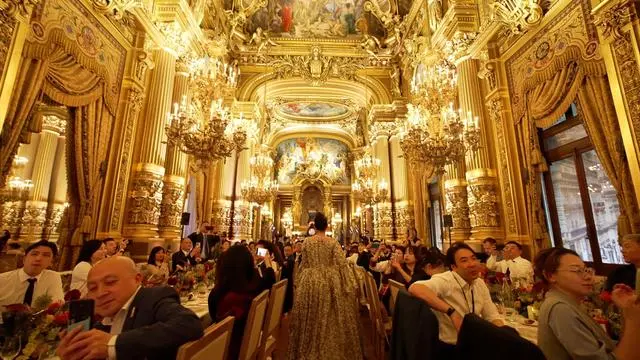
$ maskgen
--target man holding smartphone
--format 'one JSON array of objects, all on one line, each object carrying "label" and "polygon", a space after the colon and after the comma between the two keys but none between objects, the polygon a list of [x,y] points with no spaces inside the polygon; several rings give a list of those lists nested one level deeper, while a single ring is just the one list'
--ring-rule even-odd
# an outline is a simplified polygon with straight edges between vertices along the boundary
[{"label": "man holding smartphone", "polygon": [[88,299],[95,303],[94,312],[104,320],[93,329],[87,331],[80,326],[61,333],[61,341],[56,352],[61,360],[100,359],[151,359],[164,360],[175,359],[178,348],[187,342],[199,339],[203,334],[202,322],[192,311],[180,305],[178,294],[168,287],[141,288],[142,277],[131,258],[116,256],[98,262],[89,272],[87,281]]}]

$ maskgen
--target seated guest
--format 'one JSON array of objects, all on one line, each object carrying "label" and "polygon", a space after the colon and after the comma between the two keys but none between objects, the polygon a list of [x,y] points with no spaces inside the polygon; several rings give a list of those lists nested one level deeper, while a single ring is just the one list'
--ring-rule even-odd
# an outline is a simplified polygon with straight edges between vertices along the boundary
[{"label": "seated guest", "polygon": [[252,300],[263,291],[271,288],[275,281],[275,274],[272,268],[267,268],[263,277],[259,276],[253,256],[245,246],[234,246],[222,255],[216,266],[216,274],[215,285],[209,295],[208,302],[210,316],[214,322],[220,321],[229,316],[235,316],[231,340],[229,347],[228,359],[237,359],[248,314]]},{"label": "seated guest", "polygon": [[106,254],[106,245],[100,240],[87,240],[82,246],[75,266],[72,272],[70,287],[71,290],[76,289],[80,291],[81,297],[85,296],[87,292],[87,277],[90,270],[94,264],[105,258]]},{"label": "seated guest", "polygon": [[350,246],[349,250],[347,254],[347,261],[355,265],[357,263],[357,259],[359,255],[359,244],[357,243],[351,243]]},{"label": "seated guest", "polygon": [[116,255],[118,252],[118,245],[115,239],[111,238],[107,238],[103,240],[103,242],[105,246],[106,257],[110,257]]},{"label": "seated guest", "polygon": [[231,246],[231,242],[228,240],[224,240],[222,243],[221,248],[221,252],[223,253],[227,251]]},{"label": "seated guest", "polygon": [[152,286],[157,285],[164,284],[169,276],[169,269],[165,249],[161,246],[157,246],[152,249],[148,258],[147,264],[147,268],[149,272],[146,279],[147,284]]},{"label": "seated guest", "polygon": [[168,287],[141,288],[142,275],[137,270],[133,261],[126,257],[117,256],[108,258],[98,263],[90,270],[87,282],[88,286],[87,298],[95,300],[95,314],[104,320],[93,329],[84,332],[80,326],[68,333],[62,333],[57,353],[61,360],[78,359],[116,359],[120,360],[135,359],[175,359],[178,348],[184,344],[202,337],[203,331],[200,319],[190,310],[180,305],[178,293],[173,289]]},{"label": "seated guest", "polygon": [[436,248],[428,249],[424,247],[420,247],[420,254],[421,261],[417,266],[418,270],[414,272],[408,285],[410,285],[417,281],[428,280],[435,274],[443,273],[445,270],[446,257]]},{"label": "seated guest", "polygon": [[493,262],[503,259],[495,259],[499,254],[497,250],[497,243],[495,239],[491,238],[487,238],[482,242],[483,252],[477,254],[478,258],[481,262],[486,264],[489,258],[493,258]]},{"label": "seated guest", "polygon": [[196,255],[197,257],[197,252],[196,248],[193,248],[192,241],[188,238],[184,238],[180,244],[180,251],[175,252],[172,256],[172,272],[179,270],[185,270],[187,266],[192,266],[197,264]]},{"label": "seated guest", "polygon": [[541,251],[535,258],[535,272],[549,290],[541,306],[539,313],[538,344],[546,358],[554,360],[589,359],[637,359],[638,349],[637,341],[640,337],[640,302],[629,286],[620,284],[615,286],[612,295],[613,303],[623,311],[624,323],[621,340],[617,345],[602,328],[580,305],[584,298],[593,292],[594,276],[593,269],[587,267],[575,251],[562,248],[552,248]]},{"label": "seated guest", "polygon": [[43,240],[38,242],[31,244],[25,251],[23,268],[7,272],[0,274],[0,307],[13,304],[25,304],[31,306],[34,300],[44,295],[51,297],[51,302],[64,301],[64,295],[62,287],[62,282],[59,273],[46,269],[51,265],[54,258],[57,254],[57,248],[54,243]]},{"label": "seated guest", "polygon": [[607,279],[606,286],[606,291],[612,291],[616,284],[625,284],[634,289],[636,288],[636,283],[637,269],[640,268],[640,234],[629,234],[624,236],[621,242],[621,248],[624,259],[628,264],[617,268],[610,273]]},{"label": "seated guest", "polygon": [[522,250],[522,246],[518,243],[514,241],[508,241],[504,247],[504,260],[496,261],[496,257],[490,257],[487,261],[487,267],[488,269],[508,274],[514,283],[527,284],[533,282],[533,268],[531,262],[521,257]]},{"label": "seated guest", "polygon": [[489,289],[483,280],[479,276],[481,267],[473,250],[467,245],[463,243],[454,243],[447,251],[447,260],[452,270],[439,274],[433,275],[430,280],[416,282],[408,288],[411,294],[422,299],[435,311],[439,324],[439,354],[437,358],[446,359],[455,358],[455,346],[464,315],[473,313],[499,326],[503,326],[503,322],[495,305],[491,300]]}]

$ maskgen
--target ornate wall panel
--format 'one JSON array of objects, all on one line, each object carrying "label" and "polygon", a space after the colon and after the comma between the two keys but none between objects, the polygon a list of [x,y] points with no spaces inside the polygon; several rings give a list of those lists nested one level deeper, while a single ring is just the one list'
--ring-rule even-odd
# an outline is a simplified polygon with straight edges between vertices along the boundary
[{"label": "ornate wall panel", "polygon": [[0,79],[4,78],[4,71],[5,66],[8,55],[13,37],[13,33],[16,27],[18,22],[14,17],[9,15],[7,11],[0,11],[0,69],[3,73],[0,73]]}]

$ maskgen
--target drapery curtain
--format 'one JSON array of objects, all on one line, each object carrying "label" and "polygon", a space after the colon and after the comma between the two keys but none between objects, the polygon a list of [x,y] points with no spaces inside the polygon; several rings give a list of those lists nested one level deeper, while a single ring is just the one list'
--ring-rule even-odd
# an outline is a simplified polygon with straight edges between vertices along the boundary
[{"label": "drapery curtain", "polygon": [[26,141],[30,132],[39,132],[42,128],[39,117],[31,117],[32,108],[43,93],[56,102],[72,108],[74,114],[68,123],[66,142],[70,208],[68,207],[62,221],[61,234],[58,246],[62,248],[59,269],[66,269],[77,252],[84,238],[90,234],[97,215],[102,186],[102,178],[106,165],[114,115],[104,101],[105,83],[103,78],[84,67],[61,47],[54,44],[42,45],[27,43],[22,54],[23,58],[3,129],[0,142],[0,165],[2,169],[0,176],[0,183],[4,182],[10,168],[13,157],[20,143]]},{"label": "drapery curtain", "polygon": [[631,182],[629,169],[620,140],[621,136],[608,83],[606,79],[606,70],[602,62],[583,63],[577,60],[569,60],[554,73],[525,90],[526,113],[516,126],[523,163],[523,177],[525,181],[527,193],[527,205],[529,216],[529,231],[534,240],[534,247],[541,248],[549,244],[542,201],[542,189],[541,174],[549,170],[542,154],[538,138],[538,128],[545,128],[554,124],[576,99],[583,115],[584,125],[607,174],[617,192],[620,208],[620,215],[618,229],[621,234],[640,230],[640,220]]},{"label": "drapery curtain", "polygon": [[640,215],[635,198],[633,185],[617,118],[607,78],[603,77],[586,77],[577,94],[579,107],[584,121],[584,125],[600,161],[612,185],[616,189],[620,212],[618,220],[618,233],[622,236],[632,232],[635,233],[640,232]]}]

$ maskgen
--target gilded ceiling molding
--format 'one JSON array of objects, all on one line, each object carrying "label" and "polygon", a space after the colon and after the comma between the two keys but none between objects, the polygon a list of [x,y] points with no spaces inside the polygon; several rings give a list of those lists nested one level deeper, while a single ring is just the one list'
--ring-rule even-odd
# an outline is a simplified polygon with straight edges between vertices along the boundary
[{"label": "gilded ceiling molding", "polygon": [[275,132],[271,133],[265,142],[269,146],[275,148],[282,142],[293,138],[318,137],[332,139],[340,141],[347,145],[350,150],[357,147],[357,143],[353,136],[355,135],[337,127],[311,127],[307,125],[294,125]]},{"label": "gilded ceiling molding", "polygon": [[543,9],[540,4],[544,0],[498,0],[493,3],[491,15],[491,19],[500,23],[504,26],[507,32],[507,37],[515,36],[519,35],[532,28],[540,24],[544,14]]},{"label": "gilded ceiling molding", "polygon": [[119,20],[123,18],[125,13],[135,8],[142,8],[143,6],[142,0],[92,0],[92,4],[95,9],[102,13],[106,16],[111,17],[116,20]]},{"label": "gilded ceiling molding", "polygon": [[5,0],[6,8],[2,10],[7,13],[9,16],[14,17],[19,16],[24,17],[28,17],[30,13],[32,8],[37,5],[40,4],[41,0]]}]

